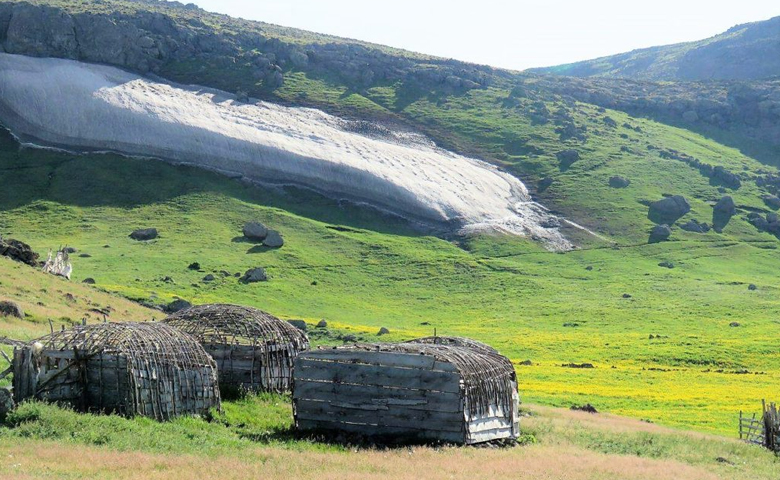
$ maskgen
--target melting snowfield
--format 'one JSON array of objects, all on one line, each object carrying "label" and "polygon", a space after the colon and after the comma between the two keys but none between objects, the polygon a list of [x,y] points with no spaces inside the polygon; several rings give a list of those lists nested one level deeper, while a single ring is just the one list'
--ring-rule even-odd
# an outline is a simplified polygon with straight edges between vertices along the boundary
[{"label": "melting snowfield", "polygon": [[148,156],[239,174],[256,181],[300,185],[333,196],[368,203],[417,221],[464,231],[491,229],[532,237],[543,241],[551,249],[567,249],[571,246],[557,229],[558,220],[532,201],[522,182],[486,163],[439,149],[420,135],[396,132],[364,122],[349,122],[314,109],[286,107],[269,103],[243,104],[227,93],[200,87],[174,85],[141,77],[115,68],[66,60],[0,54],[0,122],[27,141],[77,150],[111,150],[130,155]]}]

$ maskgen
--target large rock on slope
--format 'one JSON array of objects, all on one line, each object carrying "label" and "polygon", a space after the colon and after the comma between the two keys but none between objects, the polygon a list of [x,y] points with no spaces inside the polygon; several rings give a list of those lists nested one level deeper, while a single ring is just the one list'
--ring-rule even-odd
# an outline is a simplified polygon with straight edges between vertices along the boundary
[{"label": "large rock on slope", "polygon": [[671,228],[667,225],[664,224],[660,225],[656,225],[651,231],[649,239],[649,243],[656,243],[667,240],[671,235]]},{"label": "large rock on slope", "polygon": [[8,413],[10,413],[14,408],[14,402],[11,390],[7,388],[0,388],[0,422],[4,421]]},{"label": "large rock on slope", "polygon": [[263,282],[267,281],[267,275],[262,267],[257,267],[247,270],[245,273],[239,280],[243,283],[252,283]]},{"label": "large rock on slope", "polygon": [[154,239],[158,237],[158,232],[156,228],[147,228],[145,229],[139,229],[132,232],[129,236],[133,239],[139,241],[146,241]]},{"label": "large rock on slope", "polygon": [[24,312],[22,308],[17,303],[9,301],[0,301],[0,316],[9,316],[24,319]]},{"label": "large rock on slope", "polygon": [[571,149],[557,152],[556,156],[562,169],[567,169],[577,161],[580,160],[580,155],[578,151]]},{"label": "large rock on slope", "polygon": [[674,195],[652,203],[650,204],[648,217],[654,222],[658,224],[671,224],[689,212],[691,208],[687,200],[682,195]]},{"label": "large rock on slope", "polygon": [[624,188],[628,187],[631,183],[629,179],[621,176],[612,176],[609,180],[609,186],[613,188]]},{"label": "large rock on slope", "polygon": [[262,241],[265,239],[269,232],[267,227],[261,223],[257,222],[247,222],[244,226],[242,231],[244,236],[248,239],[254,241]]},{"label": "large rock on slope", "polygon": [[267,236],[263,241],[263,245],[267,247],[274,248],[279,248],[284,245],[284,241],[282,237],[278,231],[273,230],[269,230]]},{"label": "large rock on slope", "polygon": [[717,202],[713,208],[715,212],[721,215],[731,217],[737,213],[735,202],[731,196],[726,195]]},{"label": "large rock on slope", "polygon": [[39,256],[27,243],[12,239],[5,240],[0,237],[0,256],[5,256],[33,267],[37,267]]}]

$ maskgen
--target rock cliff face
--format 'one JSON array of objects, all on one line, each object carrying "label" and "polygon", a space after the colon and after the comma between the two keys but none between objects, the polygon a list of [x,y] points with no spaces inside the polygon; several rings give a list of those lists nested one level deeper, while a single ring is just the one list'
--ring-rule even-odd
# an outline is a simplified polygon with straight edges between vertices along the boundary
[{"label": "rock cliff face", "polygon": [[[285,73],[292,69],[336,75],[344,82],[356,88],[368,87],[378,81],[406,80],[413,83],[442,85],[455,90],[467,90],[489,84],[493,69],[445,59],[428,59],[436,68],[418,62],[408,56],[390,54],[366,44],[331,41],[301,42],[286,41],[264,32],[265,24],[233,19],[205,12],[192,5],[183,5],[176,2],[136,1],[130,5],[110,1],[94,2],[87,11],[70,6],[35,5],[25,2],[0,2],[0,51],[39,57],[55,57],[114,65],[140,73],[165,73],[167,68],[181,62],[204,62],[212,66],[226,63],[244,65],[253,79],[270,90],[283,85]],[[289,35],[299,36],[306,33],[289,29]]]},{"label": "rock cliff face", "polygon": [[186,87],[149,79],[111,67],[60,59],[0,54],[0,121],[25,140],[76,149],[112,150],[134,155],[150,156],[239,174],[257,181],[298,184],[336,196],[365,202],[415,220],[452,229],[499,229],[544,240],[554,250],[570,247],[555,226],[559,224],[531,200],[521,181],[483,162],[439,149],[420,135],[340,119],[315,109],[287,107],[263,102],[255,104],[240,103],[230,94],[201,87]]}]

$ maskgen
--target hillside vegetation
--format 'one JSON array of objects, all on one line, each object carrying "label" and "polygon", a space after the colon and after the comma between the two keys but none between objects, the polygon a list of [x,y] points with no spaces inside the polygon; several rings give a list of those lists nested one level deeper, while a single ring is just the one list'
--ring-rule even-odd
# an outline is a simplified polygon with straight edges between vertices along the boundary
[{"label": "hillside vegetation", "polygon": [[582,77],[606,77],[656,81],[749,80],[758,80],[780,76],[780,16],[771,19],[736,26],[723,33],[704,40],[637,50],[622,54],[547,68],[533,69],[537,72]]},{"label": "hillside vegetation", "polygon": [[[501,450],[438,448],[382,450],[354,448],[292,436],[286,397],[255,397],[226,403],[224,415],[208,420],[187,418],[168,424],[83,415],[33,402],[20,408],[0,430],[0,467],[18,476],[164,477],[260,475],[329,478],[473,476],[475,471],[502,476],[524,472],[532,478],[777,478],[777,463],[770,454],[721,437],[735,437],[738,411],[756,412],[762,398],[776,399],[780,362],[776,331],[780,306],[777,287],[780,177],[774,158],[778,111],[774,83],[683,85],[519,74],[211,14],[183,5],[112,0],[0,2],[0,44],[6,52],[105,63],[185,83],[221,88],[243,97],[321,108],[336,114],[422,131],[444,147],[488,160],[525,181],[537,201],[587,229],[563,229],[579,249],[553,254],[531,239],[496,234],[446,238],[425,235],[395,216],[300,189],[260,186],[190,167],[111,154],[78,154],[20,146],[8,132],[0,132],[0,234],[30,243],[39,253],[65,244],[76,248],[73,282],[67,283],[5,260],[0,261],[0,295],[22,302],[32,316],[25,320],[0,320],[0,334],[28,339],[48,332],[48,322],[78,321],[91,304],[112,305],[112,320],[140,320],[163,314],[129,302],[159,307],[179,298],[195,303],[226,302],[255,306],[286,319],[304,319],[310,327],[325,318],[329,328],[313,335],[316,344],[376,340],[381,326],[391,330],[381,341],[403,340],[433,333],[468,336],[495,346],[516,364],[522,399],[537,415],[524,420],[524,448]],[[661,221],[649,211],[651,203],[681,195],[691,209],[671,220],[668,242],[650,237]],[[282,233],[286,245],[275,250],[244,241],[240,227],[254,219]],[[644,422],[552,410],[585,404]],[[244,285],[237,277],[252,267],[265,267],[269,281]],[[160,236],[146,243],[130,239],[130,231],[155,226]],[[725,219],[720,208],[728,195],[735,202]],[[704,432],[687,434],[666,429],[666,425]],[[94,287],[79,284],[89,276]]]}]

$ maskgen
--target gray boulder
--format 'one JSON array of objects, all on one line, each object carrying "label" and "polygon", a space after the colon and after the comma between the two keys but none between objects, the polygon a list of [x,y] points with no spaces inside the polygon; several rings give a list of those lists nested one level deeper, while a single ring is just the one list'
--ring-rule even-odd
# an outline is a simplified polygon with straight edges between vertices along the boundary
[{"label": "gray boulder", "polygon": [[243,234],[247,239],[255,241],[263,241],[268,234],[268,229],[262,223],[256,222],[247,222],[243,228]]},{"label": "gray boulder", "polygon": [[129,236],[133,239],[139,241],[146,241],[155,239],[158,235],[158,232],[156,228],[146,228],[144,229],[139,229],[132,232]]},{"label": "gray boulder", "polygon": [[571,149],[567,150],[561,151],[556,154],[556,156],[559,162],[561,168],[566,169],[570,167],[574,163],[580,159],[580,155],[578,151]]},{"label": "gray boulder", "polygon": [[9,316],[18,318],[23,319],[25,315],[23,309],[17,303],[9,301],[0,301],[0,316]]},{"label": "gray boulder", "polygon": [[244,283],[249,283],[264,282],[268,280],[265,270],[261,267],[258,267],[247,270],[245,273],[239,280]]},{"label": "gray boulder", "polygon": [[682,195],[673,195],[650,204],[648,216],[653,222],[660,224],[671,224],[689,212],[691,208],[687,200]]},{"label": "gray boulder", "polygon": [[613,188],[626,188],[631,184],[630,180],[624,177],[620,176],[612,176],[609,180],[609,186]]},{"label": "gray boulder", "polygon": [[300,330],[305,332],[306,330],[307,332],[307,325],[305,321],[301,320],[288,320],[288,323]]},{"label": "gray boulder", "polygon": [[94,278],[88,277],[83,280],[82,283],[90,285],[94,285],[96,282]]},{"label": "gray boulder", "polygon": [[279,248],[284,245],[284,241],[279,232],[274,230],[268,230],[268,234],[263,241],[263,245],[267,247],[274,248]]},{"label": "gray boulder", "polygon": [[649,243],[656,243],[667,240],[671,235],[671,228],[665,224],[660,225],[656,225],[651,231],[649,239]]},{"label": "gray boulder", "polygon": [[385,327],[381,327],[377,334],[379,336],[385,335],[390,333],[389,329],[388,329]]},{"label": "gray boulder", "polygon": [[212,274],[206,274],[208,275],[204,276],[202,280],[205,282],[212,282],[215,280],[215,276]]},{"label": "gray boulder", "polygon": [[767,194],[762,197],[763,200],[767,206],[776,210],[780,208],[780,198],[774,195]]},{"label": "gray boulder", "polygon": [[727,195],[721,198],[713,207],[714,211],[722,215],[730,217],[736,214],[737,211],[735,203],[732,197]]},{"label": "gray boulder", "polygon": [[328,325],[326,320],[322,319],[317,323],[316,328],[327,328],[327,324]]},{"label": "gray boulder", "polygon": [[193,305],[191,303],[182,299],[176,299],[164,307],[164,311],[168,313],[174,313],[187,308],[189,308]]}]

